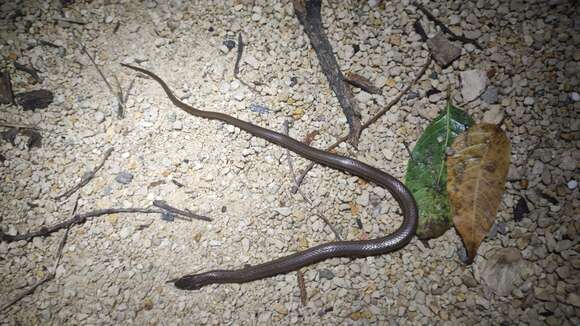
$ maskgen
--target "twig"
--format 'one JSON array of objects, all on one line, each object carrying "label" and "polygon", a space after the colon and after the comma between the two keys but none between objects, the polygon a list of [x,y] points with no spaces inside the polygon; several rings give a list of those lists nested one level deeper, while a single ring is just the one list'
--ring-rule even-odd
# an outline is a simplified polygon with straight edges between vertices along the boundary
[{"label": "twig", "polygon": [[[293,187],[297,187],[298,186],[297,181],[297,177],[293,166],[293,162],[290,150],[286,149],[287,159],[288,164],[292,180],[294,184]],[[283,125],[283,134],[287,136],[289,135],[289,125],[288,120],[284,120]],[[311,205],[312,205],[312,201],[301,191],[303,190],[298,189],[298,191],[306,202]]]},{"label": "twig", "polygon": [[13,128],[27,129],[34,130],[43,130],[34,126],[28,125],[19,124],[3,122],[0,122],[0,127]]},{"label": "twig", "polygon": [[304,306],[306,306],[307,302],[307,293],[305,283],[304,276],[301,270],[298,270],[297,273],[297,279],[300,292],[300,296],[301,304]]},{"label": "twig", "polygon": [[333,51],[333,49],[325,33],[322,22],[321,11],[321,0],[293,0],[294,13],[303,27],[317,56],[321,68],[340,105],[349,127],[348,142],[356,148],[358,145],[360,135],[362,131],[361,126],[361,114],[357,108],[351,88],[345,80]]},{"label": "twig", "polygon": [[[109,208],[105,209],[100,209],[80,214],[76,214],[71,218],[69,219],[49,227],[43,227],[39,230],[30,232],[25,234],[13,235],[8,235],[1,231],[0,232],[0,241],[12,242],[24,240],[25,241],[29,241],[35,237],[42,236],[47,236],[61,229],[66,228],[75,224],[81,224],[85,222],[90,218],[119,213],[132,213],[155,214],[162,214],[166,211],[162,209],[138,208]],[[173,213],[182,215],[178,211]]]},{"label": "twig", "polygon": [[257,89],[252,86],[239,77],[240,64],[245,44],[243,42],[242,34],[240,33],[238,34],[237,55],[234,67],[234,77],[242,84],[255,93],[258,93]]},{"label": "twig", "polygon": [[342,241],[342,237],[341,237],[339,232],[336,229],[325,216],[319,213],[315,213],[315,215],[316,215],[323,220],[325,224],[329,227],[334,234],[337,241]]},{"label": "twig", "polygon": [[[36,289],[45,283],[55,278],[56,276],[56,271],[60,262],[65,242],[66,242],[71,225],[69,225],[66,229],[62,239],[57,250],[55,262],[54,266],[52,271],[47,274],[43,279],[25,291],[16,296],[15,298],[1,307],[0,311],[3,311],[10,307],[19,301],[23,298],[35,292]],[[71,215],[75,216],[74,215],[78,206],[78,201],[79,197],[78,195],[73,207]]]},{"label": "twig", "polygon": [[238,35],[237,54],[237,55],[234,67],[234,77],[238,78],[239,71],[239,67],[243,52],[244,46],[244,45],[241,32]]},{"label": "twig", "polygon": [[411,150],[408,143],[407,142],[403,142],[403,144],[408,154],[412,161],[416,160],[414,158]]},{"label": "twig", "polygon": [[[117,112],[118,118],[122,118],[122,112],[124,112],[124,100],[122,96],[122,93],[118,91],[114,91],[112,86],[106,78],[104,74],[100,68],[96,63],[94,59],[90,54],[86,48],[84,44],[79,41],[79,44],[82,50],[89,58],[91,62],[94,66],[105,83],[110,92],[117,100]],[[121,112],[120,116],[119,112]]]},{"label": "twig", "polygon": [[[380,118],[387,112],[396,104],[400,101],[400,100],[418,81],[425,73],[430,65],[432,61],[432,57],[430,56],[422,68],[411,83],[408,84],[404,89],[400,91],[398,95],[393,99],[382,109],[378,112],[370,119],[362,125],[361,133],[363,131]],[[311,162],[305,169],[296,181],[295,188],[292,189],[292,193],[296,193],[296,192],[302,183],[307,173],[314,167],[315,163]],[[339,138],[335,143],[326,148],[326,151],[329,151],[335,148],[349,138],[348,136],[344,136]]]},{"label": "twig", "polygon": [[443,32],[448,34],[451,36],[451,40],[456,40],[466,44],[468,43],[473,45],[480,50],[484,49],[478,44],[476,40],[472,39],[462,36],[457,35],[453,32],[442,22],[437,18],[430,12],[420,3],[414,1],[413,5],[423,13],[429,20],[433,21],[436,25],[440,27]]},{"label": "twig", "polygon": [[188,210],[182,210],[169,205],[164,201],[160,200],[155,200],[154,202],[153,200],[153,205],[157,207],[178,215],[175,217],[180,218],[184,220],[191,221],[193,220],[191,219],[197,219],[212,222],[210,221],[214,221],[211,218],[193,213]]},{"label": "twig", "polygon": [[124,118],[124,111],[123,105],[119,104],[121,103],[125,103],[125,98],[126,98],[123,94],[123,90],[119,81],[116,75],[113,75],[113,79],[114,79],[117,90],[116,94],[118,94],[118,99],[117,112],[117,118],[120,119]]},{"label": "twig", "polygon": [[54,19],[57,21],[65,22],[73,24],[81,25],[85,25],[88,23],[86,22],[77,20],[67,19],[59,18]]},{"label": "twig", "polygon": [[54,198],[56,200],[60,200],[64,198],[65,199],[69,197],[74,193],[89,183],[93,179],[96,174],[104,165],[106,161],[109,157],[113,151],[112,147],[106,150],[100,163],[97,167],[83,177],[81,181],[75,186],[69,190],[62,194]]},{"label": "twig", "polygon": [[[313,205],[312,201],[303,193],[301,189],[298,188],[297,179],[293,166],[293,162],[290,151],[287,148],[287,152],[288,162],[289,168],[294,185],[292,186],[294,190],[294,186],[308,204]],[[331,230],[334,234],[337,240],[341,241],[342,239],[339,233],[330,222],[326,217],[319,213],[315,213],[316,216],[320,217],[323,221]],[[283,133],[288,136],[289,130],[289,125],[287,120],[285,120],[283,126]]]}]

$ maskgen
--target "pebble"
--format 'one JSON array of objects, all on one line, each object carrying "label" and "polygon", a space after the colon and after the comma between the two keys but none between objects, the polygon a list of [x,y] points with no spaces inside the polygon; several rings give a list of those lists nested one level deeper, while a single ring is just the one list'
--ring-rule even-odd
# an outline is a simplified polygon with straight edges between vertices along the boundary
[{"label": "pebble", "polygon": [[279,303],[275,303],[273,306],[273,309],[280,314],[285,315],[289,314],[288,313],[288,309],[283,305]]},{"label": "pebble", "polygon": [[576,92],[571,92],[569,98],[570,96],[570,99],[574,102],[580,102],[580,94]]},{"label": "pebble", "polygon": [[230,50],[236,47],[236,42],[232,40],[225,40],[223,43],[224,46],[229,50]]},{"label": "pebble", "polygon": [[331,270],[327,269],[322,269],[318,271],[319,277],[322,279],[332,280],[335,276],[333,272]]},{"label": "pebble", "polygon": [[97,111],[94,115],[95,122],[99,124],[105,121],[105,116],[103,112]]},{"label": "pebble", "polygon": [[119,183],[124,184],[126,185],[131,183],[133,179],[133,175],[131,173],[124,171],[122,172],[120,172],[115,178],[115,180]]},{"label": "pebble", "polygon": [[496,87],[490,86],[485,91],[481,96],[481,100],[489,104],[494,104],[498,103],[498,90]]},{"label": "pebble", "polygon": [[292,208],[288,207],[279,207],[281,208],[276,208],[275,211],[277,212],[281,215],[287,217],[285,216],[290,216],[292,212]]},{"label": "pebble", "polygon": [[577,188],[578,184],[576,180],[570,180],[569,182],[568,180],[567,187],[571,190],[573,190]]}]

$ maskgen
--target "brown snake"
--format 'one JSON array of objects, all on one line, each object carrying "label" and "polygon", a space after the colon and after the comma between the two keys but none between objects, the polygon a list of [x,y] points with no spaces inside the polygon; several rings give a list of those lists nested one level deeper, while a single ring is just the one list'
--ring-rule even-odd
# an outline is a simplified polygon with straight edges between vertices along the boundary
[{"label": "brown snake", "polygon": [[163,80],[153,73],[142,68],[121,64],[124,66],[148,75],[160,84],[173,104],[190,114],[195,116],[213,120],[218,120],[237,127],[251,134],[288,149],[310,160],[363,178],[387,189],[399,204],[404,218],[400,227],[392,233],[381,238],[358,241],[344,241],[328,242],[288,256],[282,257],[272,261],[257,265],[235,270],[215,270],[197,274],[187,275],[171,281],[180,289],[195,290],[209,284],[220,283],[242,283],[286,273],[323,260],[336,257],[363,257],[388,253],[404,247],[412,238],[415,234],[418,218],[417,206],[413,197],[405,185],[392,176],[380,170],[354,159],[323,151],[309,146],[301,142],[280,133],[260,127],[225,114],[217,112],[198,110],[182,102],[174,96],[171,90]]}]

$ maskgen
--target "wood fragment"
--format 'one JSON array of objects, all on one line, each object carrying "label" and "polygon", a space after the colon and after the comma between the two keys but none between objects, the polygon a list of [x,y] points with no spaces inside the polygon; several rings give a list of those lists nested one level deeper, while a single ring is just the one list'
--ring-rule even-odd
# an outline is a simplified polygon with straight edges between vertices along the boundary
[{"label": "wood fragment", "polygon": [[331,45],[324,31],[321,15],[321,0],[293,0],[294,11],[299,21],[303,27],[318,58],[320,66],[338,100],[349,126],[348,142],[356,148],[358,145],[360,135],[362,130],[360,113],[356,107],[353,94],[341,71],[336,59]]},{"label": "wood fragment", "polygon": [[66,199],[86,185],[93,179],[96,174],[104,165],[106,161],[109,157],[113,151],[113,147],[106,150],[100,163],[97,167],[84,176],[80,182],[75,186],[62,194],[55,197],[54,199],[57,200]]},{"label": "wood fragment", "polygon": [[298,270],[297,273],[297,277],[298,285],[300,292],[300,296],[301,304],[304,306],[306,306],[307,302],[307,293],[305,283],[304,276],[301,270]]},{"label": "wood fragment", "polygon": [[56,18],[55,20],[57,21],[64,22],[72,24],[81,25],[85,25],[88,23],[80,20],[67,19],[61,18]]},{"label": "wood fragment", "polygon": [[234,68],[234,77],[238,78],[239,71],[240,67],[240,62],[242,57],[244,46],[244,45],[241,32],[238,35],[237,54],[235,63]]},{"label": "wood fragment", "polygon": [[[402,97],[412,88],[425,73],[433,60],[430,56],[424,65],[413,80],[404,89],[400,91],[398,95],[394,98],[382,109],[378,112],[370,119],[362,125],[362,132],[379,119],[395,105],[399,102]],[[296,192],[302,183],[307,173],[314,167],[315,163],[311,162],[305,169],[299,177],[297,178],[295,188],[292,189],[292,193],[296,193]],[[343,142],[348,139],[348,136],[344,136],[339,138],[335,143],[326,148],[326,151],[330,151],[334,149]]]},{"label": "wood fragment", "polygon": [[11,80],[10,75],[9,73],[4,71],[0,71],[0,104],[14,104],[14,96],[12,88]]},{"label": "wood fragment", "polygon": [[345,80],[350,84],[356,87],[361,89],[366,92],[372,94],[379,94],[381,93],[381,89],[372,84],[368,79],[358,74],[352,72],[348,72],[345,76]]},{"label": "wood fragment", "polygon": [[20,93],[15,95],[16,103],[22,107],[24,111],[30,110],[34,111],[37,109],[43,109],[47,107],[51,104],[54,98],[54,95],[51,91],[43,89]]}]

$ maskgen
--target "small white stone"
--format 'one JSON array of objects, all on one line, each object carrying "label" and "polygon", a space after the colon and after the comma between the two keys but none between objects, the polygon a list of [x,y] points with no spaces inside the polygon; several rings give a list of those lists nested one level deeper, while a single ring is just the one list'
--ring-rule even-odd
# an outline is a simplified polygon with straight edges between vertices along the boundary
[{"label": "small white stone", "polygon": [[256,69],[259,67],[259,62],[254,56],[250,55],[244,58],[245,62],[253,68]]},{"label": "small white stone", "polygon": [[292,210],[290,207],[281,207],[279,208],[273,209],[281,215],[284,216],[289,216],[291,214]]},{"label": "small white stone", "polygon": [[579,102],[580,100],[580,94],[576,92],[572,92],[570,95],[570,99],[574,102]]},{"label": "small white stone", "polygon": [[577,188],[577,184],[578,185],[576,180],[570,180],[567,184],[567,185],[570,190],[573,190]]},{"label": "small white stone", "polygon": [[98,111],[96,113],[95,111],[94,117],[95,121],[99,124],[103,122],[105,120],[105,116],[102,112]]}]

